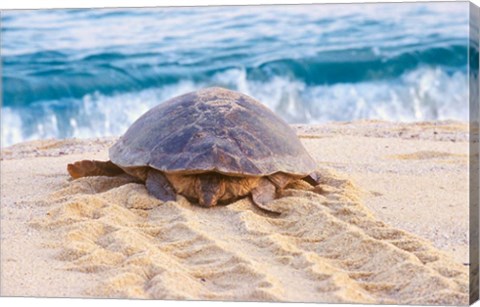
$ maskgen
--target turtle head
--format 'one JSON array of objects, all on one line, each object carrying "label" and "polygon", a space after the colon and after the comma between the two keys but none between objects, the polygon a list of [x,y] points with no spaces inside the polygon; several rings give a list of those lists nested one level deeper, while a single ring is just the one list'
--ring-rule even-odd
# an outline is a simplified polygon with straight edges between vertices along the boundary
[{"label": "turtle head", "polygon": [[198,200],[200,205],[206,207],[210,207],[215,206],[225,193],[226,187],[226,182],[222,175],[214,173],[207,173],[198,175],[198,180],[196,180],[195,187],[196,194],[198,195]]}]

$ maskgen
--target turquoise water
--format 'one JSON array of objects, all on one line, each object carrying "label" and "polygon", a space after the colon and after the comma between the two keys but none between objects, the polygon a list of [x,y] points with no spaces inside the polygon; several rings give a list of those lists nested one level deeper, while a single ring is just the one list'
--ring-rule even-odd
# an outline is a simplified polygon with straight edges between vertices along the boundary
[{"label": "turquoise water", "polygon": [[404,4],[320,5],[123,9],[4,11],[1,18],[3,100],[1,137],[3,146],[31,139],[121,135],[134,120],[151,107],[171,97],[208,86],[221,86],[244,92],[257,98],[290,123],[316,123],[362,119],[378,119],[400,121],[414,121],[444,119],[468,120],[467,50],[468,28],[468,3],[410,3]]}]

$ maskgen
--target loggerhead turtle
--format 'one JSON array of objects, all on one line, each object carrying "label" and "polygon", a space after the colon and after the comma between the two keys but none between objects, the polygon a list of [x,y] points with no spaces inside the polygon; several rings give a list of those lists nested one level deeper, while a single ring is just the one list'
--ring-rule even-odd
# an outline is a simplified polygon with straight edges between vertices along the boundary
[{"label": "loggerhead turtle", "polygon": [[83,160],[68,165],[67,170],[73,178],[88,176],[114,176],[125,172],[145,182],[148,193],[163,201],[175,200],[178,193],[205,207],[214,206],[218,203],[226,204],[251,193],[254,204],[268,210],[264,205],[275,198],[277,190],[282,189],[289,183],[302,178],[313,185],[317,181],[316,164],[302,145],[296,134],[289,125],[263,105],[247,95],[217,87],[204,89],[173,98],[153,108],[139,118],[109,150],[110,161]]}]

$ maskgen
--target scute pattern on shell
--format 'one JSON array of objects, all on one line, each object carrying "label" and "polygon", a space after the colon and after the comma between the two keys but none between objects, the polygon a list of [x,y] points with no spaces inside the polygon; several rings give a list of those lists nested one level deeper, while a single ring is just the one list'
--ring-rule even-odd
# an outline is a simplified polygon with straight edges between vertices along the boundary
[{"label": "scute pattern on shell", "polygon": [[148,166],[166,172],[197,173],[214,171],[234,176],[250,175],[255,176],[264,176],[279,172],[295,175],[307,175],[315,169],[315,163],[306,151],[293,130],[270,110],[249,96],[221,88],[208,88],[171,99],[153,108],[138,119],[127,131],[124,135],[110,150],[110,157],[113,163],[125,167],[137,167]]}]

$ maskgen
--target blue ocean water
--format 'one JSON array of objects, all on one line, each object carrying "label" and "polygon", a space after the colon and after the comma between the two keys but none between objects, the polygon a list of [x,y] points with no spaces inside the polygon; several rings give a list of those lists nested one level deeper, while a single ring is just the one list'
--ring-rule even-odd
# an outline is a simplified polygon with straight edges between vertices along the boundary
[{"label": "blue ocean water", "polygon": [[203,7],[176,8],[7,11],[1,12],[1,42],[3,95],[1,144],[5,146],[32,139],[121,135],[134,120],[150,108],[174,96],[208,86],[221,86],[241,91],[257,98],[290,123],[316,123],[362,119],[379,119],[397,121],[415,121],[443,119],[468,120],[468,80],[467,76],[468,38],[468,3],[392,3],[382,4]]}]

